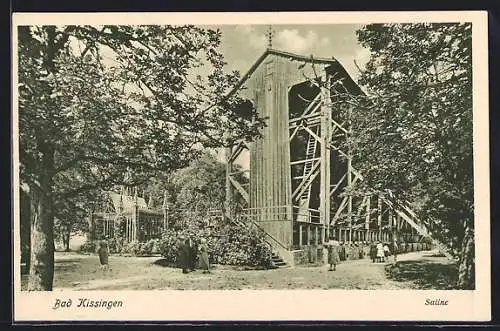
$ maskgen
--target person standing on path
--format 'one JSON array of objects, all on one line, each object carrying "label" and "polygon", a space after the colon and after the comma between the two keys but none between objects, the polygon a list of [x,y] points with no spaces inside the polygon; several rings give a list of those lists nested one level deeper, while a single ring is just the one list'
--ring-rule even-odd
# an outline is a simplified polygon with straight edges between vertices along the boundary
[{"label": "person standing on path", "polygon": [[376,246],[377,251],[376,255],[377,259],[377,262],[383,262],[384,260],[384,253],[383,244],[380,242],[378,242]]},{"label": "person standing on path", "polygon": [[385,243],[383,247],[384,253],[384,262],[386,262],[391,253],[389,247],[387,243]]},{"label": "person standing on path", "polygon": [[326,244],[328,252],[328,262],[330,266],[328,270],[329,271],[336,271],[336,265],[340,263],[339,251],[340,247],[339,242],[331,238],[327,244]]},{"label": "person standing on path", "polygon": [[398,261],[397,260],[397,256],[399,247],[398,248],[397,241],[395,240],[393,241],[392,250],[394,262]]},{"label": "person standing on path", "polygon": [[108,246],[107,247],[107,242],[103,240],[103,241],[100,242],[100,246],[97,252],[101,266],[101,268],[105,271],[109,269],[108,259],[109,255]]},{"label": "person standing on path", "polygon": [[201,238],[200,243],[199,249],[199,253],[200,269],[202,269],[204,274],[205,273],[210,273],[208,250],[207,242],[205,238]]},{"label": "person standing on path", "polygon": [[373,242],[371,242],[370,245],[370,249],[369,253],[371,260],[372,258],[372,263],[375,263],[377,258],[377,248],[375,243]]},{"label": "person standing on path", "polygon": [[192,236],[188,237],[187,243],[189,250],[189,268],[191,271],[195,271],[196,267],[196,265],[197,253],[196,248],[192,239],[191,237]]},{"label": "person standing on path", "polygon": [[177,257],[178,267],[182,269],[182,273],[186,274],[187,273],[189,272],[189,263],[190,249],[188,244],[188,240],[184,236],[180,236],[178,245],[177,250]]}]

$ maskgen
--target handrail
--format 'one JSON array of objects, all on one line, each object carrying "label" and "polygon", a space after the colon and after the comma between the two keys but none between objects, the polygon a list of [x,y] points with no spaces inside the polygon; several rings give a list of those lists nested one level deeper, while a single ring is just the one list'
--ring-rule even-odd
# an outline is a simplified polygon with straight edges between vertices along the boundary
[{"label": "handrail", "polygon": [[249,210],[254,210],[269,209],[286,208],[290,207],[287,205],[283,205],[279,206],[272,206],[254,207],[245,208],[241,209],[244,211]]},{"label": "handrail", "polygon": [[[250,222],[266,235],[283,248],[286,249],[288,248],[284,245],[277,239],[273,236],[267,232],[259,225],[254,221],[250,219],[246,219]],[[237,222],[245,227],[249,228],[246,223],[245,223],[240,220],[237,221]]]}]

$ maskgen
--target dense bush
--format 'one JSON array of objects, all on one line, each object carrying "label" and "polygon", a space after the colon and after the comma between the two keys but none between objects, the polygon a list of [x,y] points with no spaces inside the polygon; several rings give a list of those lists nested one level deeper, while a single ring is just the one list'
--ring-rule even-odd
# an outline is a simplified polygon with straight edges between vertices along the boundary
[{"label": "dense bush", "polygon": [[190,237],[196,252],[202,238],[206,238],[210,263],[215,264],[250,266],[262,266],[267,267],[271,266],[271,251],[269,247],[265,242],[263,235],[259,230],[245,228],[232,224],[226,224],[220,227],[208,228],[190,227],[180,230],[168,230],[164,232],[160,241],[159,246],[160,252],[167,262],[173,265],[177,263],[177,241],[180,236]]},{"label": "dense bush", "polygon": [[80,246],[79,251],[83,253],[96,253],[97,249],[97,242],[95,241],[86,241],[85,243]]},{"label": "dense bush", "polygon": [[159,240],[155,239],[152,239],[146,242],[140,242],[134,241],[130,242],[123,246],[123,247],[120,253],[125,254],[130,254],[134,256],[150,256],[153,254],[153,250],[155,246],[159,245]]},{"label": "dense bush", "polygon": [[124,245],[123,239],[116,238],[112,238],[107,241],[109,253],[115,254],[113,253],[121,253],[123,249]]},{"label": "dense bush", "polygon": [[[108,245],[108,249],[110,254],[129,254],[135,256],[150,256],[154,253],[155,247],[157,250],[160,244],[160,239],[152,239],[146,242],[141,242],[133,241],[128,243],[124,243],[122,239],[113,238],[107,241]],[[100,241],[86,241],[80,248],[80,252],[85,253],[96,253]]]}]

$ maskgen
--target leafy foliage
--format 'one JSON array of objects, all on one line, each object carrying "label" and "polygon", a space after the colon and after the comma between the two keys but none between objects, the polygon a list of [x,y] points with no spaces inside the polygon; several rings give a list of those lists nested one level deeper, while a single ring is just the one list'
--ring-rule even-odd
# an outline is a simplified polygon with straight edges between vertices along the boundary
[{"label": "leafy foliage", "polygon": [[92,253],[90,254],[96,253],[98,247],[96,241],[86,241],[85,243],[80,246],[79,251],[83,253]]},{"label": "leafy foliage", "polygon": [[155,247],[159,246],[159,240],[155,239],[152,239],[146,242],[141,242],[133,241],[123,246],[121,250],[117,250],[113,251],[114,253],[129,254],[136,256],[151,256]]},{"label": "leafy foliage", "polygon": [[[151,256],[155,252],[155,248],[158,249],[160,241],[157,239],[152,239],[146,242],[140,242],[134,241],[124,244],[120,239],[113,238],[107,241],[108,249],[110,254],[125,254],[135,256]],[[96,253],[98,246],[99,241],[96,241],[87,241],[80,247],[79,251],[83,253],[88,253],[92,254]]]},{"label": "leafy foliage", "polygon": [[[81,26],[56,27],[52,26],[20,27],[19,103],[20,113],[22,177],[27,182],[33,184],[41,163],[37,151],[44,145],[53,155],[53,168],[50,174],[62,195],[74,195],[93,186],[102,186],[125,182],[136,182],[150,171],[175,169],[185,165],[200,152],[200,147],[217,147],[236,137],[255,134],[261,122],[243,118],[236,120],[232,105],[240,100],[236,97],[226,101],[223,96],[240,77],[237,73],[225,74],[223,70],[225,63],[217,48],[220,43],[220,32],[189,26],[105,26],[101,27]],[[209,73],[205,80],[193,72],[206,66]]]},{"label": "leafy foliage", "polygon": [[172,265],[177,264],[177,241],[180,235],[192,239],[192,243],[195,248],[199,246],[201,238],[206,238],[210,263],[228,265],[252,266],[271,267],[271,251],[269,247],[265,242],[263,234],[256,230],[252,230],[231,224],[219,224],[213,227],[201,228],[193,226],[178,230],[167,230],[163,235],[159,245],[160,251],[163,257]]},{"label": "leafy foliage", "polygon": [[352,144],[353,160],[366,179],[360,188],[362,194],[369,191],[382,192],[388,188],[399,197],[413,202],[413,207],[427,224],[434,236],[449,246],[456,256],[467,254],[462,251],[466,234],[474,229],[473,204],[472,114],[472,34],[471,23],[432,24],[376,24],[368,25],[357,31],[359,42],[371,51],[371,57],[360,77],[360,82],[366,90],[366,96],[363,101],[357,100],[361,108],[352,112],[353,139]]},{"label": "leafy foliage", "polygon": [[[31,282],[32,287],[51,289],[53,270],[53,251],[44,243],[52,241],[54,213],[58,210],[57,204],[75,204],[85,192],[123,184],[131,186],[142,183],[158,171],[170,171],[186,166],[203,148],[224,146],[239,137],[250,139],[257,136],[263,121],[253,116],[241,117],[235,111],[235,106],[243,101],[236,95],[226,99],[226,94],[235,84],[239,77],[237,72],[226,73],[223,56],[218,50],[221,36],[219,31],[190,26],[18,26],[19,48],[19,86],[20,175],[22,182],[29,186],[32,193],[40,196],[40,210],[48,210],[40,218],[35,230],[43,234],[41,242],[31,244],[41,251],[35,254],[44,260],[36,271],[38,280]],[[200,75],[202,67],[206,75]]]},{"label": "leafy foliage", "polygon": [[[225,182],[226,164],[218,160],[215,154],[210,151],[206,151],[198,157],[192,160],[188,166],[169,173],[162,173],[156,176],[145,183],[139,186],[139,191],[144,191],[146,196],[150,197],[152,201],[152,206],[162,207],[164,197],[169,205],[169,214],[171,218],[177,221],[178,226],[182,226],[179,222],[186,210],[201,217],[206,214],[206,210],[222,210],[225,198]],[[235,192],[234,197],[235,204],[238,208],[242,208],[244,201],[239,192]],[[242,174],[237,178],[240,183],[245,183],[249,179]],[[238,166],[232,165],[236,172]]]}]

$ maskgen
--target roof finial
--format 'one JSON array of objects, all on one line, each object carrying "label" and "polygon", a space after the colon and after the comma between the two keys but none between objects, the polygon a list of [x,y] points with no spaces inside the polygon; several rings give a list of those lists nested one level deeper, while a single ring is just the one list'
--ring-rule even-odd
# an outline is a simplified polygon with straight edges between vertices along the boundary
[{"label": "roof finial", "polygon": [[268,39],[268,48],[272,48],[272,43],[275,32],[274,31],[272,28],[272,25],[269,25],[267,30],[266,35]]}]

